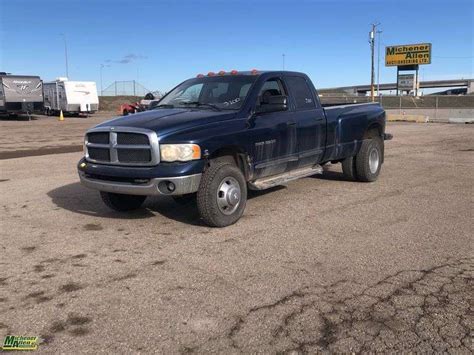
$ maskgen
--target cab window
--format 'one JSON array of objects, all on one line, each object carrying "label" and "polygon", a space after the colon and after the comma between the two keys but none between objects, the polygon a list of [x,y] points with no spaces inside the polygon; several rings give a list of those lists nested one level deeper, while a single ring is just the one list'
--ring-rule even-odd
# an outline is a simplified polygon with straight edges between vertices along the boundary
[{"label": "cab window", "polygon": [[270,79],[265,82],[260,90],[258,97],[259,99],[259,104],[268,102],[268,97],[273,96],[285,95],[285,93],[283,85],[280,79],[274,78],[276,79]]},{"label": "cab window", "polygon": [[315,101],[313,97],[312,91],[304,77],[291,76],[286,78],[286,81],[288,85],[289,89],[294,97],[295,105],[297,110],[305,110],[312,109],[316,107]]}]

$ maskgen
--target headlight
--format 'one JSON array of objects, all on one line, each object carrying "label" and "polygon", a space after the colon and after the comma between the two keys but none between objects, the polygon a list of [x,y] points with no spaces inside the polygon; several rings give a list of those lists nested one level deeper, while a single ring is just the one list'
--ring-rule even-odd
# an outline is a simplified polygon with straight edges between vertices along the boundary
[{"label": "headlight", "polygon": [[161,161],[171,162],[176,161],[187,161],[199,159],[201,158],[201,150],[199,146],[195,144],[161,144],[160,149]]}]

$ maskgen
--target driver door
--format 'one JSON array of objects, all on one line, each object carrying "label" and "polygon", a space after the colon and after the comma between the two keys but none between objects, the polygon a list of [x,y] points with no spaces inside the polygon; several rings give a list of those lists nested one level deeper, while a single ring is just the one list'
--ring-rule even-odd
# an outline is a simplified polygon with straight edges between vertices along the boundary
[{"label": "driver door", "polygon": [[253,138],[254,176],[258,178],[275,175],[288,171],[292,163],[298,160],[296,149],[297,145],[296,138],[297,136],[296,123],[293,117],[293,113],[287,103],[287,109],[283,111],[265,112],[261,107],[267,104],[270,96],[288,96],[288,93],[281,78],[272,78],[265,81],[259,92],[255,110],[256,113],[253,122]]}]

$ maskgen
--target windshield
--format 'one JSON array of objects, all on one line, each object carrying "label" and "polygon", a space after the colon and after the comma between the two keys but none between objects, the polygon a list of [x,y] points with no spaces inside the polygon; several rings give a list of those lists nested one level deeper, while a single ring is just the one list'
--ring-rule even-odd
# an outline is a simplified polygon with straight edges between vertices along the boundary
[{"label": "windshield", "polygon": [[191,107],[195,108],[221,110],[236,110],[240,109],[249,91],[251,86],[256,81],[256,76],[243,75],[239,76],[226,76],[207,77],[192,79],[184,82],[178,86],[165,96],[156,106],[156,108],[187,108]]}]

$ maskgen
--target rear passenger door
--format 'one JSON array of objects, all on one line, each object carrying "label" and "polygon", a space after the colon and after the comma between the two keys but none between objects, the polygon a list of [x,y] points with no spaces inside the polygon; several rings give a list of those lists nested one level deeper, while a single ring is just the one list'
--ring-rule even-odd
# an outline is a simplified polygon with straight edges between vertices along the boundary
[{"label": "rear passenger door", "polygon": [[326,125],[324,112],[317,99],[311,83],[304,76],[285,76],[285,81],[288,88],[294,108],[293,115],[296,123],[297,139],[297,154],[298,158],[297,167],[301,167],[315,164],[321,161],[323,155],[326,142]]}]

